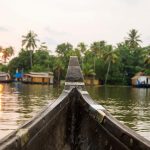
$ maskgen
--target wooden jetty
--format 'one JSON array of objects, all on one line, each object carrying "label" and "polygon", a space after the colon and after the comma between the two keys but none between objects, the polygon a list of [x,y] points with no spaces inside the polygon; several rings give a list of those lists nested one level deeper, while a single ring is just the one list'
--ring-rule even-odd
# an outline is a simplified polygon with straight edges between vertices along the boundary
[{"label": "wooden jetty", "polygon": [[0,150],[150,150],[150,141],[139,135],[129,128],[122,124],[117,120],[102,106],[92,100],[85,88],[81,71],[78,61],[77,57],[73,56],[70,60],[68,68],[64,90],[60,96],[53,104],[49,105],[30,121],[11,134],[0,141]]}]

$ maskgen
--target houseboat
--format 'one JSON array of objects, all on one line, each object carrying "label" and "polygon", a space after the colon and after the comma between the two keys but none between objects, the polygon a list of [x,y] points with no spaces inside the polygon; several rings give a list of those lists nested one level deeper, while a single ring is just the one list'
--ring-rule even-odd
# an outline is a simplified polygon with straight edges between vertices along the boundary
[{"label": "houseboat", "polygon": [[133,86],[141,88],[150,88],[150,76],[146,76],[141,72],[137,73],[134,77],[131,78],[131,82]]},{"label": "houseboat", "polygon": [[66,77],[65,86],[63,91],[59,98],[53,103],[48,105],[38,114],[30,121],[22,126],[17,130],[0,141],[0,150],[150,150],[150,141],[141,136],[126,126],[122,124],[116,119],[101,105],[92,100],[92,99],[86,90],[83,77],[78,61],[76,56],[70,58],[69,66]]},{"label": "houseboat", "polygon": [[46,73],[42,72],[31,72],[27,74],[24,74],[23,76],[22,81],[23,83],[27,83],[42,84],[53,84],[53,73],[51,72]]},{"label": "houseboat", "polygon": [[12,82],[12,79],[9,73],[1,72],[0,73],[0,83],[7,83]]}]

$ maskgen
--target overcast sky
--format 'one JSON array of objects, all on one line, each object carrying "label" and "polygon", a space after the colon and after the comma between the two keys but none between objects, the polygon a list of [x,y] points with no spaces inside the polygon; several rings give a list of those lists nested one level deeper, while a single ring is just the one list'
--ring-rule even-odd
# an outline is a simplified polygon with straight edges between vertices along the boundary
[{"label": "overcast sky", "polygon": [[75,45],[80,42],[84,42],[89,45],[94,41],[104,40],[111,44],[115,44],[123,41],[130,29],[134,28],[138,30],[144,45],[150,45],[150,0],[0,0],[0,45],[4,47],[11,45],[17,50],[21,47],[22,35],[26,35],[29,30],[32,30],[37,33],[41,42],[46,42],[50,49],[53,51],[55,50],[57,44],[64,42],[69,42]]}]

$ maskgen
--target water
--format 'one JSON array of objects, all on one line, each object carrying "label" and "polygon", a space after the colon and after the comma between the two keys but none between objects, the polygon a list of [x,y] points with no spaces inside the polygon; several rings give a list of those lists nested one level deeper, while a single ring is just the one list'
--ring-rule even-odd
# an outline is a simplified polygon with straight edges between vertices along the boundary
[{"label": "water", "polygon": [[102,105],[115,117],[120,121],[128,126],[134,130],[141,135],[150,140],[150,89],[138,88],[129,87],[117,86],[110,86],[104,87],[87,87],[87,89],[89,92],[92,98]]},{"label": "water", "polygon": [[[55,87],[47,85],[33,85],[17,83],[10,84],[0,84],[0,139],[16,129],[30,119],[47,104],[52,102],[59,96],[62,91],[63,87]],[[88,85],[87,89],[94,100],[103,105],[110,113],[123,123],[130,127],[138,133],[150,140],[150,89],[140,89],[129,87],[119,87],[114,86],[104,87],[89,87]]]},{"label": "water", "polygon": [[46,104],[51,103],[58,97],[62,90],[62,88],[54,88],[53,86],[45,85],[33,85],[17,83],[13,83],[11,84],[0,84],[0,139],[7,135],[32,118],[39,111],[43,108]]}]

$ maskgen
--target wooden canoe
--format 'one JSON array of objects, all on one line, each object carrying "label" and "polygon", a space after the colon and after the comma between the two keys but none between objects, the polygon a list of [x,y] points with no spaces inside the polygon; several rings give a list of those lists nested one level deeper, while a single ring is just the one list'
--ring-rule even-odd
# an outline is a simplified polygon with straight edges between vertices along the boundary
[{"label": "wooden canoe", "polygon": [[85,88],[81,71],[78,61],[77,57],[71,56],[66,77],[65,88],[60,96],[53,104],[49,105],[30,121],[11,134],[0,141],[0,150],[150,150],[150,141],[139,135],[129,128],[122,124],[107,112],[105,108],[92,100]]}]

